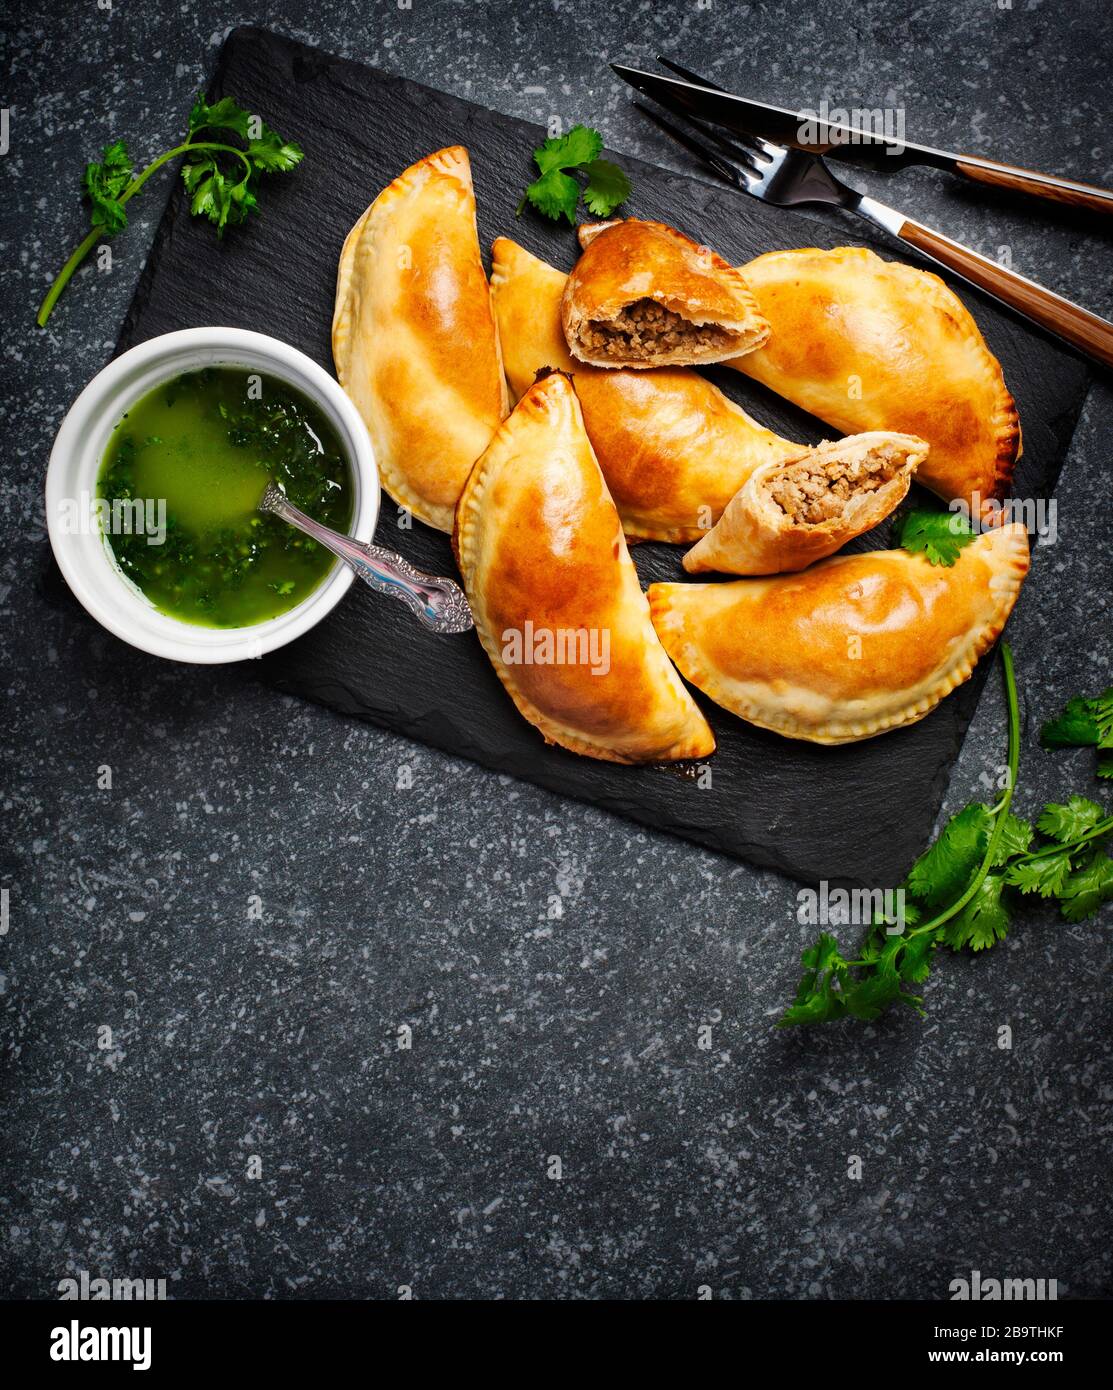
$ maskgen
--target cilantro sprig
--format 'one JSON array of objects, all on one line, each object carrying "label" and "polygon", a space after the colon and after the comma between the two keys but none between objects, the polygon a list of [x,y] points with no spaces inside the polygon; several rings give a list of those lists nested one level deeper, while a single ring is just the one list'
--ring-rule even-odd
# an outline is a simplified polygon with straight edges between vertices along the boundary
[{"label": "cilantro sprig", "polygon": [[[834,935],[824,931],[801,956],[804,974],[794,999],[777,1026],[830,1022],[848,1016],[872,1021],[894,1004],[904,1004],[923,1014],[922,997],[916,990],[929,976],[937,950],[988,950],[1007,936],[1013,897],[1032,894],[1057,901],[1065,921],[1080,922],[1113,899],[1113,861],[1106,849],[1113,836],[1113,816],[1092,800],[1079,796],[1045,806],[1035,825],[1010,813],[1019,765],[1019,709],[1011,649],[1002,642],[1001,657],[1008,712],[1007,774],[1002,795],[994,806],[973,802],[949,819],[936,840],[914,864],[903,884],[905,906],[902,923],[875,916],[855,957],[844,956]],[[1109,708],[1112,690],[1090,703],[1099,728]]]},{"label": "cilantro sprig", "polygon": [[1070,699],[1059,718],[1047,722],[1041,727],[1040,740],[1044,748],[1051,749],[1080,746],[1093,747],[1097,749],[1097,763],[1096,776],[1113,779],[1113,686],[1099,695],[1091,698]]},{"label": "cilantro sprig", "polygon": [[955,564],[962,549],[975,538],[975,532],[961,512],[917,510],[910,510],[898,524],[896,532],[896,544],[913,553],[922,553],[932,565],[949,567]]},{"label": "cilantro sprig", "polygon": [[564,216],[572,224],[581,194],[581,184],[568,170],[580,171],[588,176],[582,191],[585,204],[594,217],[607,217],[630,196],[631,186],[625,173],[618,165],[599,157],[603,147],[602,137],[598,131],[577,123],[563,136],[551,137],[532,152],[540,173],[539,177],[527,186],[517,209],[519,217],[528,202],[544,215],[554,220]]},{"label": "cilantro sprig", "polygon": [[222,237],[225,227],[242,224],[257,206],[256,191],[261,174],[290,171],[304,156],[298,145],[285,139],[228,96],[210,105],[201,94],[192,105],[186,139],[155,159],[136,175],[126,143],[122,139],[105,146],[100,162],[87,164],[82,184],[89,203],[90,231],[73,252],[46,294],[37,316],[38,326],[45,326],[62,291],[91,250],[101,240],[121,232],[127,225],[126,205],[158,169],[178,156],[184,156],[181,173],[190,198],[191,214],[209,219]]}]

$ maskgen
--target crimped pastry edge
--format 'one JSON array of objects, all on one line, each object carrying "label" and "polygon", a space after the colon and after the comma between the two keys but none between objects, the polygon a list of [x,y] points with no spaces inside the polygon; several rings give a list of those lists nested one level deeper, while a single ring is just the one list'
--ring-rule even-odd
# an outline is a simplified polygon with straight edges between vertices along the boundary
[{"label": "crimped pastry edge", "polygon": [[668,653],[687,680],[723,708],[750,723],[786,737],[828,745],[860,741],[919,721],[972,675],[978,661],[1003,630],[1029,568],[1029,548],[1025,526],[1016,522],[982,534],[1010,536],[1003,584],[996,574],[990,581],[997,602],[993,619],[977,632],[973,640],[952,657],[951,665],[939,675],[931,690],[909,706],[873,721],[828,721],[815,727],[794,719],[772,719],[751,703],[744,708],[720,698],[723,692],[716,673],[695,655],[684,634],[682,617],[674,611],[668,592],[671,588],[692,586],[663,583],[651,585],[648,594],[654,625]]},{"label": "crimped pastry edge", "polygon": [[[343,244],[337,270],[337,282],[331,338],[333,358],[338,380],[344,388],[354,322],[351,287],[356,250],[365,234],[375,235],[376,215],[382,216],[395,200],[419,191],[429,172],[456,181],[474,206],[474,188],[468,149],[461,145],[453,145],[434,152],[413,163],[382,189],[349,231]],[[436,506],[410,488],[403,474],[376,449],[376,459],[381,485],[391,498],[428,526],[449,534],[453,530],[455,507]],[[502,391],[502,414],[505,419],[509,404],[496,318],[491,304],[491,315],[494,326],[498,376]]]},{"label": "crimped pastry edge", "polygon": [[[1023,452],[1022,428],[1014,399],[1005,381],[1000,363],[990,350],[976,322],[963,303],[942,278],[933,272],[894,260],[888,260],[866,247],[840,247],[832,248],[802,247],[764,253],[740,268],[743,275],[760,262],[770,263],[805,256],[832,258],[843,261],[863,260],[870,258],[886,268],[886,273],[902,277],[914,274],[933,297],[936,307],[960,323],[966,337],[995,378],[995,403],[992,418],[996,446],[991,491],[984,495],[984,503],[1002,500],[1008,493],[1015,475],[1016,465]],[[921,482],[946,500],[951,500],[949,495],[938,491],[924,478]],[[982,517],[992,510],[983,504]]]},{"label": "crimped pastry edge", "polygon": [[[493,669],[523,718],[540,731],[546,742],[598,760],[632,766],[679,761],[710,756],[716,747],[713,731],[682,682],[667,652],[663,651],[678,699],[688,699],[702,724],[704,737],[694,737],[686,743],[672,744],[668,753],[644,758],[631,756],[582,738],[559,721],[553,720],[517,689],[489,633],[487,622],[471,592],[477,560],[477,533],[482,529],[481,506],[488,481],[489,456],[513,417],[508,417],[472,470],[457,505],[452,533],[453,551],[476,622],[476,632]],[[535,382],[518,402],[517,410],[530,398],[529,407],[546,413],[570,408],[568,397],[554,399],[551,388],[545,389],[545,381],[558,376],[571,384],[571,378],[564,372],[555,371]]]}]

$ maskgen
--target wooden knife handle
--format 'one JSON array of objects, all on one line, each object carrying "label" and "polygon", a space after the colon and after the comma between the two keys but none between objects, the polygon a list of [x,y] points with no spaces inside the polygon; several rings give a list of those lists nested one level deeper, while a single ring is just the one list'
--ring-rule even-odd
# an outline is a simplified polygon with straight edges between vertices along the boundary
[{"label": "wooden knife handle", "polygon": [[1107,367],[1113,368],[1113,324],[1058,295],[928,227],[906,218],[897,233],[900,239],[1027,316],[1032,320]]},{"label": "wooden knife handle", "polygon": [[979,158],[958,156],[956,170],[969,180],[1027,194],[1105,214],[1113,214],[1113,192],[1099,187],[1022,168]]}]

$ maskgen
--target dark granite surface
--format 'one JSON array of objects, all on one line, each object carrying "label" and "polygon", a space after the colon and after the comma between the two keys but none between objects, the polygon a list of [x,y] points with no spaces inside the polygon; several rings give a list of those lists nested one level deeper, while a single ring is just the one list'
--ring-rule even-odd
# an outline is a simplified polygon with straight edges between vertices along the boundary
[{"label": "dark granite surface", "polygon": [[[419,1297],[692,1297],[702,1284],[724,1297],[943,1297],[956,1274],[1058,1278],[1061,1295],[1110,1294],[1110,917],[1072,927],[1033,909],[991,957],[947,962],[928,985],[929,1016],[799,1035],[771,1029],[797,975],[796,885],[266,691],[247,671],[179,669],[122,648],[47,584],[41,484],[51,439],[69,401],[109,355],[167,189],[137,200],[110,274],[83,273],[44,333],[32,327],[37,300],[82,228],[79,168],[106,140],[125,134],[144,156],[171,144],[228,28],[254,21],[531,119],[591,120],[615,148],[673,164],[673,151],[638,119],[602,59],[648,60],[659,49],[773,102],[903,107],[909,136],[1110,183],[1113,158],[1104,126],[1113,14],[1106,3],[854,3],[815,6],[359,3],[95,5],[22,6],[5,20],[0,105],[10,108],[10,150],[0,158],[4,304],[0,641],[5,697],[0,883],[10,890],[8,932],[0,938],[4,1124],[0,1182],[0,1292],[42,1299],[70,1274],[167,1278],[171,1297],[390,1296],[405,1284]],[[1113,391],[1095,387],[1059,487],[1059,543],[1043,557],[1010,625],[1027,717],[1018,810],[1072,790],[1094,793],[1091,754],[1041,754],[1034,730],[1070,694],[1110,683],[1109,439]],[[1111,316],[1110,234],[1003,198],[974,198],[933,172],[861,184],[984,251],[1010,246],[1015,266]],[[994,680],[968,737],[947,801],[961,806],[1002,759],[1002,710]]]}]

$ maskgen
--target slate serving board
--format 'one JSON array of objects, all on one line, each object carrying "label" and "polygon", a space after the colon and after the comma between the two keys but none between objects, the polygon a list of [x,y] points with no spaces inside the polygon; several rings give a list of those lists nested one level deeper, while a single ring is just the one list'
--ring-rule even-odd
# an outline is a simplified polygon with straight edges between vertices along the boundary
[{"label": "slate serving board", "polygon": [[[719,740],[708,787],[688,767],[616,767],[547,747],[506,698],[474,634],[439,639],[423,631],[401,605],[382,600],[357,583],[334,613],[310,634],[261,662],[262,676],[273,685],[475,761],[809,882],[826,879],[872,886],[896,883],[930,836],[947,780],[990,664],[919,724],[865,743],[829,749],[786,740],[746,725],[698,696]],[[307,158],[293,175],[267,182],[250,228],[217,241],[207,223],[191,218],[178,181],[117,345],[117,352],[164,332],[213,322],[270,332],[332,368],[329,337],[337,257],[346,231],[383,186],[417,158],[445,145],[463,143],[471,152],[483,253],[503,233],[564,270],[577,254],[571,228],[513,212],[531,171],[529,153],[543,135],[532,125],[258,29],[237,29],[223,46],[212,91],[231,95],[303,146]],[[672,222],[740,264],[767,250],[799,246],[869,245],[891,260],[894,247],[838,217],[770,209],[729,190],[620,156],[633,181],[628,214]],[[1047,496],[1053,487],[1088,385],[1089,371],[1080,360],[975,294],[959,289],[1001,362],[1021,413],[1025,447],[1015,492],[1021,497]],[[710,372],[718,384],[772,429],[808,443],[830,435],[818,422],[733,372]],[[396,530],[396,508],[386,496],[377,538],[433,572],[455,573],[448,538],[421,525]],[[633,551],[642,582],[682,577],[678,548],[640,544]],[[858,544],[887,545],[885,525]]]}]

